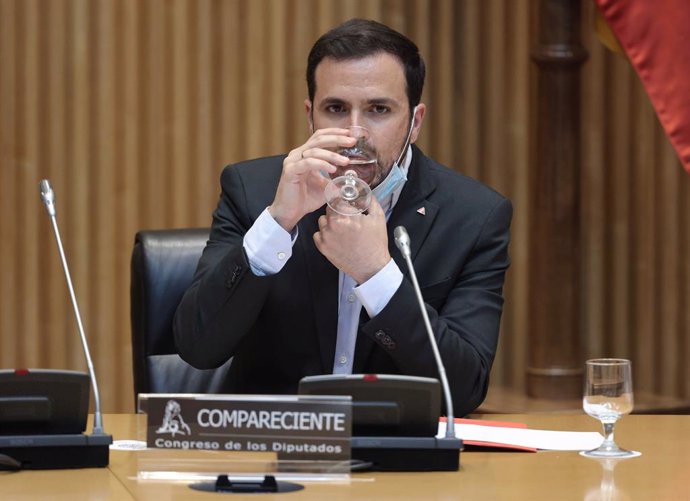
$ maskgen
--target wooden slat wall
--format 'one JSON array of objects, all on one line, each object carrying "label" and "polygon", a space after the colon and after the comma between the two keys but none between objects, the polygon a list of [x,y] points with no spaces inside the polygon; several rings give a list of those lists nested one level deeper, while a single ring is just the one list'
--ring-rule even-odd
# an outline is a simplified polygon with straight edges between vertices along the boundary
[{"label": "wooden slat wall", "polygon": [[[523,388],[529,329],[527,308],[529,271],[530,88],[533,5],[526,0],[224,0],[0,0],[0,367],[84,368],[84,364],[50,227],[38,195],[38,180],[50,178],[58,196],[58,217],[103,395],[105,411],[131,411],[131,361],[129,319],[129,260],[134,234],[138,229],[208,225],[218,194],[218,176],[224,164],[250,157],[287,151],[305,139],[307,132],[303,108],[305,59],[309,48],[321,32],[352,15],[379,19],[416,39],[430,68],[424,99],[430,110],[420,144],[432,157],[491,184],[514,201],[512,257],[500,350],[494,372],[494,383]],[[613,355],[633,358],[638,388],[690,398],[690,265],[690,184],[661,130],[636,76],[624,59],[606,52],[592,34],[592,2],[584,0],[583,37],[591,55],[583,70],[582,253],[583,336],[588,356]]]},{"label": "wooden slat wall", "polygon": [[[690,299],[688,255],[690,248],[690,179],[682,169],[660,126],[642,86],[626,60],[603,49],[592,33],[588,31],[590,59],[583,72],[583,191],[583,316],[585,345],[589,356],[613,355],[631,358],[635,366],[636,386],[647,391],[688,398],[690,394]],[[592,2],[585,2],[586,10],[593,14]]]}]

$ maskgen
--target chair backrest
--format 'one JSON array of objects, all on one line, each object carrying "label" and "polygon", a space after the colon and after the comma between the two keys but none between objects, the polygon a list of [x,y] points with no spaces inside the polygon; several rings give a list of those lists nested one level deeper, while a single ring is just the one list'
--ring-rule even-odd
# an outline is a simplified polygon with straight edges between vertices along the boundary
[{"label": "chair backrest", "polygon": [[139,231],[136,235],[131,264],[131,319],[135,408],[138,393],[222,393],[231,361],[216,369],[208,370],[195,369],[181,359],[177,353],[172,330],[173,317],[183,294],[190,285],[198,262],[209,235],[209,228],[192,228],[190,229],[152,230]]}]

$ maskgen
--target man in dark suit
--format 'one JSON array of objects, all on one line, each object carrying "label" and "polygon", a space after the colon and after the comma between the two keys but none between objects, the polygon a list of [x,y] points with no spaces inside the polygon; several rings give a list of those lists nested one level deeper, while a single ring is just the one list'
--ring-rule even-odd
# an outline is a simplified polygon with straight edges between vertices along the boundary
[{"label": "man in dark suit", "polygon": [[[192,284],[178,308],[174,324],[176,342],[182,358],[198,368],[214,368],[233,356],[227,391],[242,393],[295,393],[300,379],[306,375],[337,373],[383,373],[438,377],[438,372],[405,263],[393,243],[393,228],[405,225],[412,240],[412,257],[433,329],[448,374],[456,415],[472,412],[484,399],[498,338],[512,209],[510,202],[486,186],[434,162],[414,146],[427,109],[421,100],[425,69],[416,45],[404,36],[374,21],[351,20],[324,34],[309,54],[307,77],[309,96],[305,103],[311,137],[287,155],[243,162],[226,168],[221,177],[222,194],[214,215],[212,230]],[[348,159],[335,151],[355,145],[346,126],[362,125],[372,131],[368,146],[378,157],[375,166],[354,169],[374,189],[375,197],[367,213],[346,217],[324,207],[325,173],[333,177],[350,168]]]}]

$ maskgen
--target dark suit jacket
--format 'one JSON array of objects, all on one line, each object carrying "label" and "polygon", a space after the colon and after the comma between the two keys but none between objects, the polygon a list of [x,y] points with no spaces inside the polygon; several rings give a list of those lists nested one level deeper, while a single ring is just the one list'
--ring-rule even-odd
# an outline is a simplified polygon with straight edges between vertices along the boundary
[{"label": "dark suit jacket", "polygon": [[[407,182],[388,222],[390,252],[406,278],[383,311],[371,320],[363,309],[353,363],[353,373],[383,373],[438,377],[438,373],[404,260],[394,245],[393,228],[405,225],[412,241],[412,258],[452,390],[456,415],[469,413],[483,401],[496,349],[503,301],[502,292],[505,272],[509,264],[508,247],[512,207],[509,201],[484,185],[436,163],[415,147]],[[338,270],[317,251],[312,238],[324,208],[302,218],[291,258],[277,275],[258,277],[252,273],[242,246],[243,236],[263,210],[272,202],[281,172],[283,156],[253,160],[226,167],[221,176],[222,193],[213,220],[211,233],[192,284],[178,308],[174,324],[176,342],[182,359],[199,368],[214,368],[234,356],[230,370],[228,391],[240,393],[295,393],[301,377],[332,372],[337,326]]]}]

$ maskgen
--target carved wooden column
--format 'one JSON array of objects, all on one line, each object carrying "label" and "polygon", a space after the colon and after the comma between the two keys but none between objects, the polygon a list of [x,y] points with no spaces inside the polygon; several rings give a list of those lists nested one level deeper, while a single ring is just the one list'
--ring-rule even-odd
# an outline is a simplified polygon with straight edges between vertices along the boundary
[{"label": "carved wooden column", "polygon": [[529,363],[527,371],[527,389],[530,397],[559,399],[576,398],[582,395],[582,352],[579,328],[580,258],[579,205],[580,139],[580,67],[588,55],[580,42],[580,0],[540,0],[538,16],[538,43],[531,54],[537,68],[535,167],[530,183],[531,198],[530,217],[530,330]]}]

